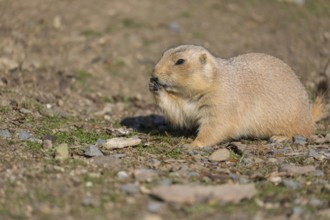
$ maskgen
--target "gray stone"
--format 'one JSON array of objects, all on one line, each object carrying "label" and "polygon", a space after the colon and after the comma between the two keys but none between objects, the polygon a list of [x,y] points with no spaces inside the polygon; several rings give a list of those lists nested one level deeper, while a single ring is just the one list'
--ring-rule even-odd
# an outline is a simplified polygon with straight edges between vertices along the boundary
[{"label": "gray stone", "polygon": [[312,135],[310,139],[315,143],[318,144],[322,144],[326,142],[327,141],[326,138],[321,135]]},{"label": "gray stone", "polygon": [[310,205],[315,207],[319,207],[323,205],[323,202],[320,200],[316,198],[312,198],[309,202]]},{"label": "gray stone", "polygon": [[299,206],[295,206],[292,211],[292,216],[298,217],[302,217],[304,213],[304,209],[303,208]]},{"label": "gray stone", "polygon": [[172,180],[170,179],[164,179],[160,181],[159,184],[163,186],[170,186],[172,184]]},{"label": "gray stone", "polygon": [[93,206],[94,205],[94,201],[92,197],[90,196],[85,196],[83,199],[82,204],[85,206]]},{"label": "gray stone", "polygon": [[160,161],[156,159],[152,159],[152,165],[156,167],[159,167],[157,166],[161,165],[161,161]]},{"label": "gray stone", "polygon": [[238,176],[237,175],[233,173],[229,173],[229,177],[234,180],[237,180],[238,178]]},{"label": "gray stone", "polygon": [[317,160],[322,161],[325,159],[326,159],[330,158],[330,154],[329,150],[325,149],[318,150],[310,149],[308,155],[310,157],[312,157]]},{"label": "gray stone", "polygon": [[120,186],[121,191],[128,194],[135,194],[139,192],[139,186],[136,184],[130,183],[126,183],[128,184],[124,184]]},{"label": "gray stone", "polygon": [[149,169],[137,169],[135,170],[134,171],[134,178],[135,176],[136,180],[141,181],[145,181],[149,182],[151,181],[158,176],[158,174],[155,170]]},{"label": "gray stone", "polygon": [[280,1],[290,3],[296,4],[300,6],[303,6],[305,4],[305,0],[278,0]]},{"label": "gray stone", "polygon": [[198,173],[194,171],[190,172],[188,174],[189,177],[193,177],[198,176]]},{"label": "gray stone", "polygon": [[114,155],[110,155],[116,158],[123,158],[127,155],[123,154],[112,154]]},{"label": "gray stone", "polygon": [[106,140],[102,139],[97,139],[96,144],[98,146],[102,145],[102,144],[106,143]]},{"label": "gray stone", "polygon": [[103,153],[94,145],[87,145],[89,146],[85,147],[84,151],[84,155],[90,157],[104,156],[103,155]]},{"label": "gray stone", "polygon": [[30,114],[33,112],[25,108],[21,108],[20,111],[21,113],[26,114]]},{"label": "gray stone", "polygon": [[153,201],[149,203],[148,203],[147,207],[147,211],[151,212],[152,213],[160,213],[163,209],[164,211],[165,205],[163,202],[157,202]]},{"label": "gray stone", "polygon": [[31,136],[32,138],[32,135],[26,131],[22,130],[24,131],[20,131],[18,135],[19,139],[22,140],[26,140],[30,138]]},{"label": "gray stone", "polygon": [[189,149],[188,148],[187,153],[192,156],[197,155],[201,152],[197,150],[193,150]]},{"label": "gray stone", "polygon": [[10,134],[9,130],[5,129],[6,130],[0,130],[0,137],[5,138],[10,138],[11,136],[11,132]]},{"label": "gray stone", "polygon": [[222,148],[220,149],[219,149],[212,153],[209,158],[210,161],[217,161],[222,162],[220,161],[225,161],[229,160],[230,156],[230,154],[229,150],[225,149],[226,148]]},{"label": "gray stone", "polygon": [[239,179],[239,183],[242,184],[246,184],[250,182],[249,178],[245,176],[240,176]]},{"label": "gray stone", "polygon": [[177,33],[181,32],[181,28],[179,24],[176,22],[172,22],[168,24],[169,31],[170,29],[172,32],[176,32]]},{"label": "gray stone", "polygon": [[293,180],[289,179],[284,179],[283,182],[284,185],[288,188],[295,190],[301,187],[301,184]]},{"label": "gray stone", "polygon": [[293,137],[294,143],[295,144],[302,145],[306,145],[307,143],[307,139],[305,137],[298,135]]}]

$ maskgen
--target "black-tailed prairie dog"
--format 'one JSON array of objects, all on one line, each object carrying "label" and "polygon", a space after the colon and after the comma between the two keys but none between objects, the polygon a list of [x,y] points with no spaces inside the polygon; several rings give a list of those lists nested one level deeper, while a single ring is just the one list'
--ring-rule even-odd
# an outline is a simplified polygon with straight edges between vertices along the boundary
[{"label": "black-tailed prairie dog", "polygon": [[314,103],[310,104],[307,93],[298,78],[290,67],[282,61],[269,55],[257,53],[250,53],[227,59],[217,58],[203,47],[191,45],[184,45],[167,50],[156,65],[149,83],[149,89],[154,95],[156,102],[169,122],[174,125],[183,128],[198,127],[198,133],[196,138],[189,146],[197,147],[212,146],[225,140],[243,137],[270,138],[274,141],[285,140],[291,138],[296,135],[309,136],[313,133],[315,122],[321,118],[324,113],[324,103],[322,98],[318,97]]}]

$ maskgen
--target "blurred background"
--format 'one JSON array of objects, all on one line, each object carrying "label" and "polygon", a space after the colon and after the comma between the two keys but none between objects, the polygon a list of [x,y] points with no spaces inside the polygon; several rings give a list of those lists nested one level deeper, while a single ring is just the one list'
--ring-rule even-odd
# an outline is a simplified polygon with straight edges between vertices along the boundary
[{"label": "blurred background", "polygon": [[[94,1],[82,0],[63,1],[47,0],[28,0],[22,1],[0,0],[0,48],[2,81],[0,85],[13,87],[21,85],[42,91],[54,93],[69,89],[85,96],[111,97],[116,95],[127,96],[141,95],[148,101],[152,101],[147,88],[148,75],[164,50],[182,44],[195,44],[204,46],[217,56],[224,58],[250,52],[262,52],[278,57],[290,65],[301,78],[305,85],[312,89],[320,74],[324,73],[330,54],[330,4],[328,0],[273,0],[269,1],[255,0],[246,1],[242,0],[207,0],[202,2],[195,0],[171,1],[150,0],[132,1],[98,0]],[[3,76],[9,70],[12,74]]]}]

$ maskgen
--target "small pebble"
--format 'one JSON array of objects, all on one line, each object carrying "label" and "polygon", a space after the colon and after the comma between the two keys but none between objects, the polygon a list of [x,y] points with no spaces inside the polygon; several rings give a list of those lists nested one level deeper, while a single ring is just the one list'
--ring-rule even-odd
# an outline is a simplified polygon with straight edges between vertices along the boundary
[{"label": "small pebble", "polygon": [[159,184],[163,186],[168,186],[172,184],[172,180],[170,179],[164,179],[160,181]]},{"label": "small pebble", "polygon": [[298,136],[294,136],[293,138],[294,140],[294,144],[302,145],[306,145],[307,143],[307,139],[305,137],[297,135]]},{"label": "small pebble", "polygon": [[315,207],[319,207],[323,205],[323,202],[320,200],[316,198],[312,198],[309,202],[310,205]]},{"label": "small pebble", "polygon": [[9,130],[5,129],[7,130],[0,130],[0,137],[5,138],[10,138],[11,136],[11,132],[10,134]]},{"label": "small pebble", "polygon": [[147,205],[147,211],[151,212],[152,213],[159,213],[164,209],[165,205],[163,202],[153,202],[155,201],[151,202]]},{"label": "small pebble", "polygon": [[233,173],[229,173],[229,177],[234,180],[237,180],[238,178],[238,176],[237,175]]},{"label": "small pebble", "polygon": [[92,197],[91,196],[87,196],[83,198],[82,204],[86,206],[93,206],[94,205],[94,201]]},{"label": "small pebble", "polygon": [[84,150],[84,154],[85,156],[92,157],[103,156],[103,153],[94,145],[88,145]]},{"label": "small pebble", "polygon": [[98,146],[103,144],[106,143],[106,140],[102,139],[97,139],[96,144]]},{"label": "small pebble", "polygon": [[275,158],[270,158],[269,157],[268,162],[272,163],[276,163],[275,164],[279,161]]},{"label": "small pebble", "polygon": [[116,158],[123,158],[127,155],[123,154],[112,154],[114,155],[110,155]]},{"label": "small pebble", "polygon": [[26,114],[30,114],[33,112],[25,108],[21,108],[20,111],[21,113]]},{"label": "small pebble", "polygon": [[229,150],[225,149],[226,148],[222,148],[220,149],[219,149],[212,153],[209,158],[210,161],[220,161],[218,162],[229,160],[230,156],[230,154]]},{"label": "small pebble", "polygon": [[30,138],[31,136],[32,138],[31,134],[30,134],[26,131],[20,131],[18,135],[19,139],[22,140],[26,140]]},{"label": "small pebble", "polygon": [[239,178],[239,183],[242,184],[246,184],[250,182],[251,181],[247,178],[249,177],[241,176]]},{"label": "small pebble", "polygon": [[170,29],[172,32],[176,32],[177,33],[181,32],[181,28],[179,24],[176,22],[172,22],[168,24],[169,31]]},{"label": "small pebble", "polygon": [[304,209],[303,208],[299,206],[295,206],[292,211],[292,216],[302,217],[304,213]]},{"label": "small pebble", "polygon": [[288,188],[295,190],[301,187],[300,183],[297,182],[293,180],[289,179],[284,179],[283,182],[284,185]]},{"label": "small pebble", "polygon": [[125,184],[124,184],[120,186],[121,191],[128,194],[135,194],[139,192],[139,188],[137,184],[129,183]]},{"label": "small pebble", "polygon": [[269,181],[275,184],[276,185],[282,182],[282,178],[279,176],[271,176],[269,179]]},{"label": "small pebble", "polygon": [[156,167],[159,167],[157,166],[161,165],[161,161],[160,161],[156,159],[152,159],[152,165]]},{"label": "small pebble", "polygon": [[157,172],[155,170],[149,169],[137,169],[135,170],[134,171],[134,178],[135,176],[136,180],[141,181],[145,181],[149,182],[151,181],[158,176]]},{"label": "small pebble", "polygon": [[193,177],[198,176],[198,173],[194,171],[190,172],[188,174],[189,177]]},{"label": "small pebble", "polygon": [[121,180],[124,180],[128,178],[129,176],[127,172],[125,171],[120,171],[117,173],[117,177]]},{"label": "small pebble", "polygon": [[88,180],[85,184],[86,187],[92,187],[93,186],[93,182],[89,181]]}]

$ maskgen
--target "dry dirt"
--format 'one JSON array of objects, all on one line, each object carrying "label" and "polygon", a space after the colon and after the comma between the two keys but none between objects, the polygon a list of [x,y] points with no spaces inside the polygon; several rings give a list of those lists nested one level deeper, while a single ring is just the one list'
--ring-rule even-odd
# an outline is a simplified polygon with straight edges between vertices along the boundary
[{"label": "dry dirt", "polygon": [[[0,0],[0,219],[206,219],[330,219],[330,123],[325,119],[318,124],[316,135],[302,145],[291,143],[275,145],[263,140],[242,140],[201,150],[184,150],[179,147],[193,138],[193,132],[172,130],[160,116],[148,90],[148,78],[153,66],[167,48],[181,44],[197,44],[208,48],[213,54],[225,58],[248,52],[262,52],[281,58],[293,68],[304,84],[313,99],[318,81],[330,76],[330,26],[330,2],[326,0],[284,0],[280,1],[244,0],[208,0],[204,1],[190,0],[177,1],[141,0],[112,1],[100,0],[91,1],[85,0],[58,1],[54,0]],[[183,202],[164,201],[150,194],[157,186],[190,185],[207,186],[217,186],[230,183],[253,184],[257,194],[237,202],[222,202],[210,197],[187,204],[184,197],[176,198]],[[91,158],[84,155],[84,147],[117,136],[129,137],[136,136],[143,141],[137,146],[114,150],[100,148],[105,156]],[[209,156],[217,149],[229,149],[229,157],[222,162],[209,160]],[[59,159],[56,148],[63,143],[68,144],[69,154],[66,159]]]}]

